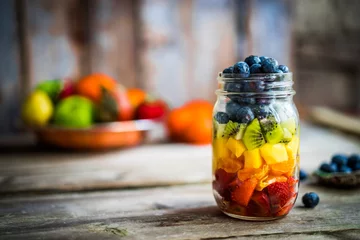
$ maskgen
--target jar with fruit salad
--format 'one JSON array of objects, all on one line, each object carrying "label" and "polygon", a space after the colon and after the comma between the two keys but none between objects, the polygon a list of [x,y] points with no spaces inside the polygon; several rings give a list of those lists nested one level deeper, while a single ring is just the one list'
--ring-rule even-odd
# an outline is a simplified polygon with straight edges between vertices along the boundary
[{"label": "jar with fruit salad", "polygon": [[224,69],[218,76],[219,88],[216,92],[217,96],[217,101],[214,108],[213,119],[213,139],[212,143],[213,153],[213,193],[218,206],[226,214],[237,219],[260,221],[277,219],[287,215],[292,208],[298,195],[299,173],[299,119],[297,110],[293,100],[295,92],[292,87],[293,83],[292,74],[286,66],[278,64],[274,58],[250,56],[243,62],[238,62],[234,66]]}]

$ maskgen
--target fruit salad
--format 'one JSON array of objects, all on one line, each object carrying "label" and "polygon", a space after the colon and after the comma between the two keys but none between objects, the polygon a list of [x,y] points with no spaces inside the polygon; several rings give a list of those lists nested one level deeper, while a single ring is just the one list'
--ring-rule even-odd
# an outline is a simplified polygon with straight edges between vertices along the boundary
[{"label": "fruit salad", "polygon": [[216,202],[223,212],[233,217],[249,220],[266,220],[275,219],[286,215],[291,209],[297,197],[299,177],[299,123],[297,110],[292,100],[294,93],[292,89],[292,76],[288,68],[284,65],[279,65],[275,59],[264,57],[250,56],[243,62],[239,62],[219,73],[219,90],[217,90],[218,99],[215,105],[213,117],[213,189]]}]

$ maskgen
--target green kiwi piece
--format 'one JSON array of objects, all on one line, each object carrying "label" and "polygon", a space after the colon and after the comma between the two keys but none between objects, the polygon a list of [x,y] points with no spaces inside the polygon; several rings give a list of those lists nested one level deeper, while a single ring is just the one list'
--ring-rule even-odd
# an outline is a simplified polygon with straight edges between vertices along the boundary
[{"label": "green kiwi piece", "polygon": [[266,118],[261,119],[260,121],[260,125],[266,140],[269,143],[274,144],[278,143],[283,140],[284,134],[283,128],[281,126],[276,120],[276,118],[272,115],[271,115]]},{"label": "green kiwi piece", "polygon": [[240,127],[240,124],[236,122],[234,122],[230,120],[229,121],[226,125],[224,129],[223,136],[223,137],[227,137],[234,136],[238,131]]},{"label": "green kiwi piece", "polygon": [[247,126],[247,124],[240,124],[240,126],[234,138],[237,140],[241,140],[244,134],[245,130]]},{"label": "green kiwi piece", "polygon": [[291,134],[295,134],[296,132],[296,122],[294,118],[290,118],[286,120],[281,122],[281,126],[284,128],[288,129],[289,130]]},{"label": "green kiwi piece", "polygon": [[246,128],[242,139],[244,141],[243,142],[248,150],[254,150],[252,149],[258,148],[265,144],[265,140],[263,135],[262,132],[259,121],[256,117]]}]

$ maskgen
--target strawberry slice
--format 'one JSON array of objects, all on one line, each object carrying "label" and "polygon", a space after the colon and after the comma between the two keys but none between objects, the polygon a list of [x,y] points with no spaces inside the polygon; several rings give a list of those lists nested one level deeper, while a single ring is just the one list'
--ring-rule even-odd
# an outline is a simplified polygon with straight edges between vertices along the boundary
[{"label": "strawberry slice", "polygon": [[267,217],[271,215],[270,204],[269,198],[268,198],[267,194],[263,192],[255,191],[252,196],[250,201],[247,207],[247,216]]},{"label": "strawberry slice", "polygon": [[[229,195],[227,189],[228,191],[228,186],[230,182],[234,179],[235,175],[235,173],[229,173],[224,170],[225,169],[220,168],[215,171],[215,179],[213,182],[213,189],[214,189],[223,197],[224,197]],[[229,197],[228,198],[229,200]]]},{"label": "strawberry slice", "polygon": [[277,212],[288,202],[291,197],[291,193],[289,185],[287,182],[276,182],[272,184],[270,184],[267,188],[268,194],[270,201],[272,213],[276,213]]},{"label": "strawberry slice", "polygon": [[232,200],[242,206],[246,207],[248,204],[256,186],[258,182],[259,181],[255,178],[251,178],[246,180],[247,181],[242,181],[237,178],[229,185],[231,194],[231,200]]}]

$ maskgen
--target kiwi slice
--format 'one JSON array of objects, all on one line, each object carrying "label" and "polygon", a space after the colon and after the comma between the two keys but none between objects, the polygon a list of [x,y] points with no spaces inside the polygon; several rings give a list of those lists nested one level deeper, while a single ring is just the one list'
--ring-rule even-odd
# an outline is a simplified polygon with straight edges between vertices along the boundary
[{"label": "kiwi slice", "polygon": [[269,143],[274,144],[278,143],[283,140],[284,134],[283,128],[281,126],[273,115],[271,115],[266,118],[261,119],[260,122],[261,128],[265,137],[266,141]]},{"label": "kiwi slice", "polygon": [[243,136],[247,125],[245,124],[240,124],[239,128],[237,132],[238,133],[236,133],[234,138],[237,140],[241,140]]},{"label": "kiwi slice", "polygon": [[229,121],[226,125],[224,129],[223,136],[223,137],[227,137],[234,136],[238,131],[240,127],[240,124],[236,122],[234,122],[230,120]]},{"label": "kiwi slice", "polygon": [[260,124],[258,119],[256,117],[246,128],[242,139],[244,143],[248,150],[252,150],[256,148],[258,148],[265,144],[264,136],[263,136]]}]

